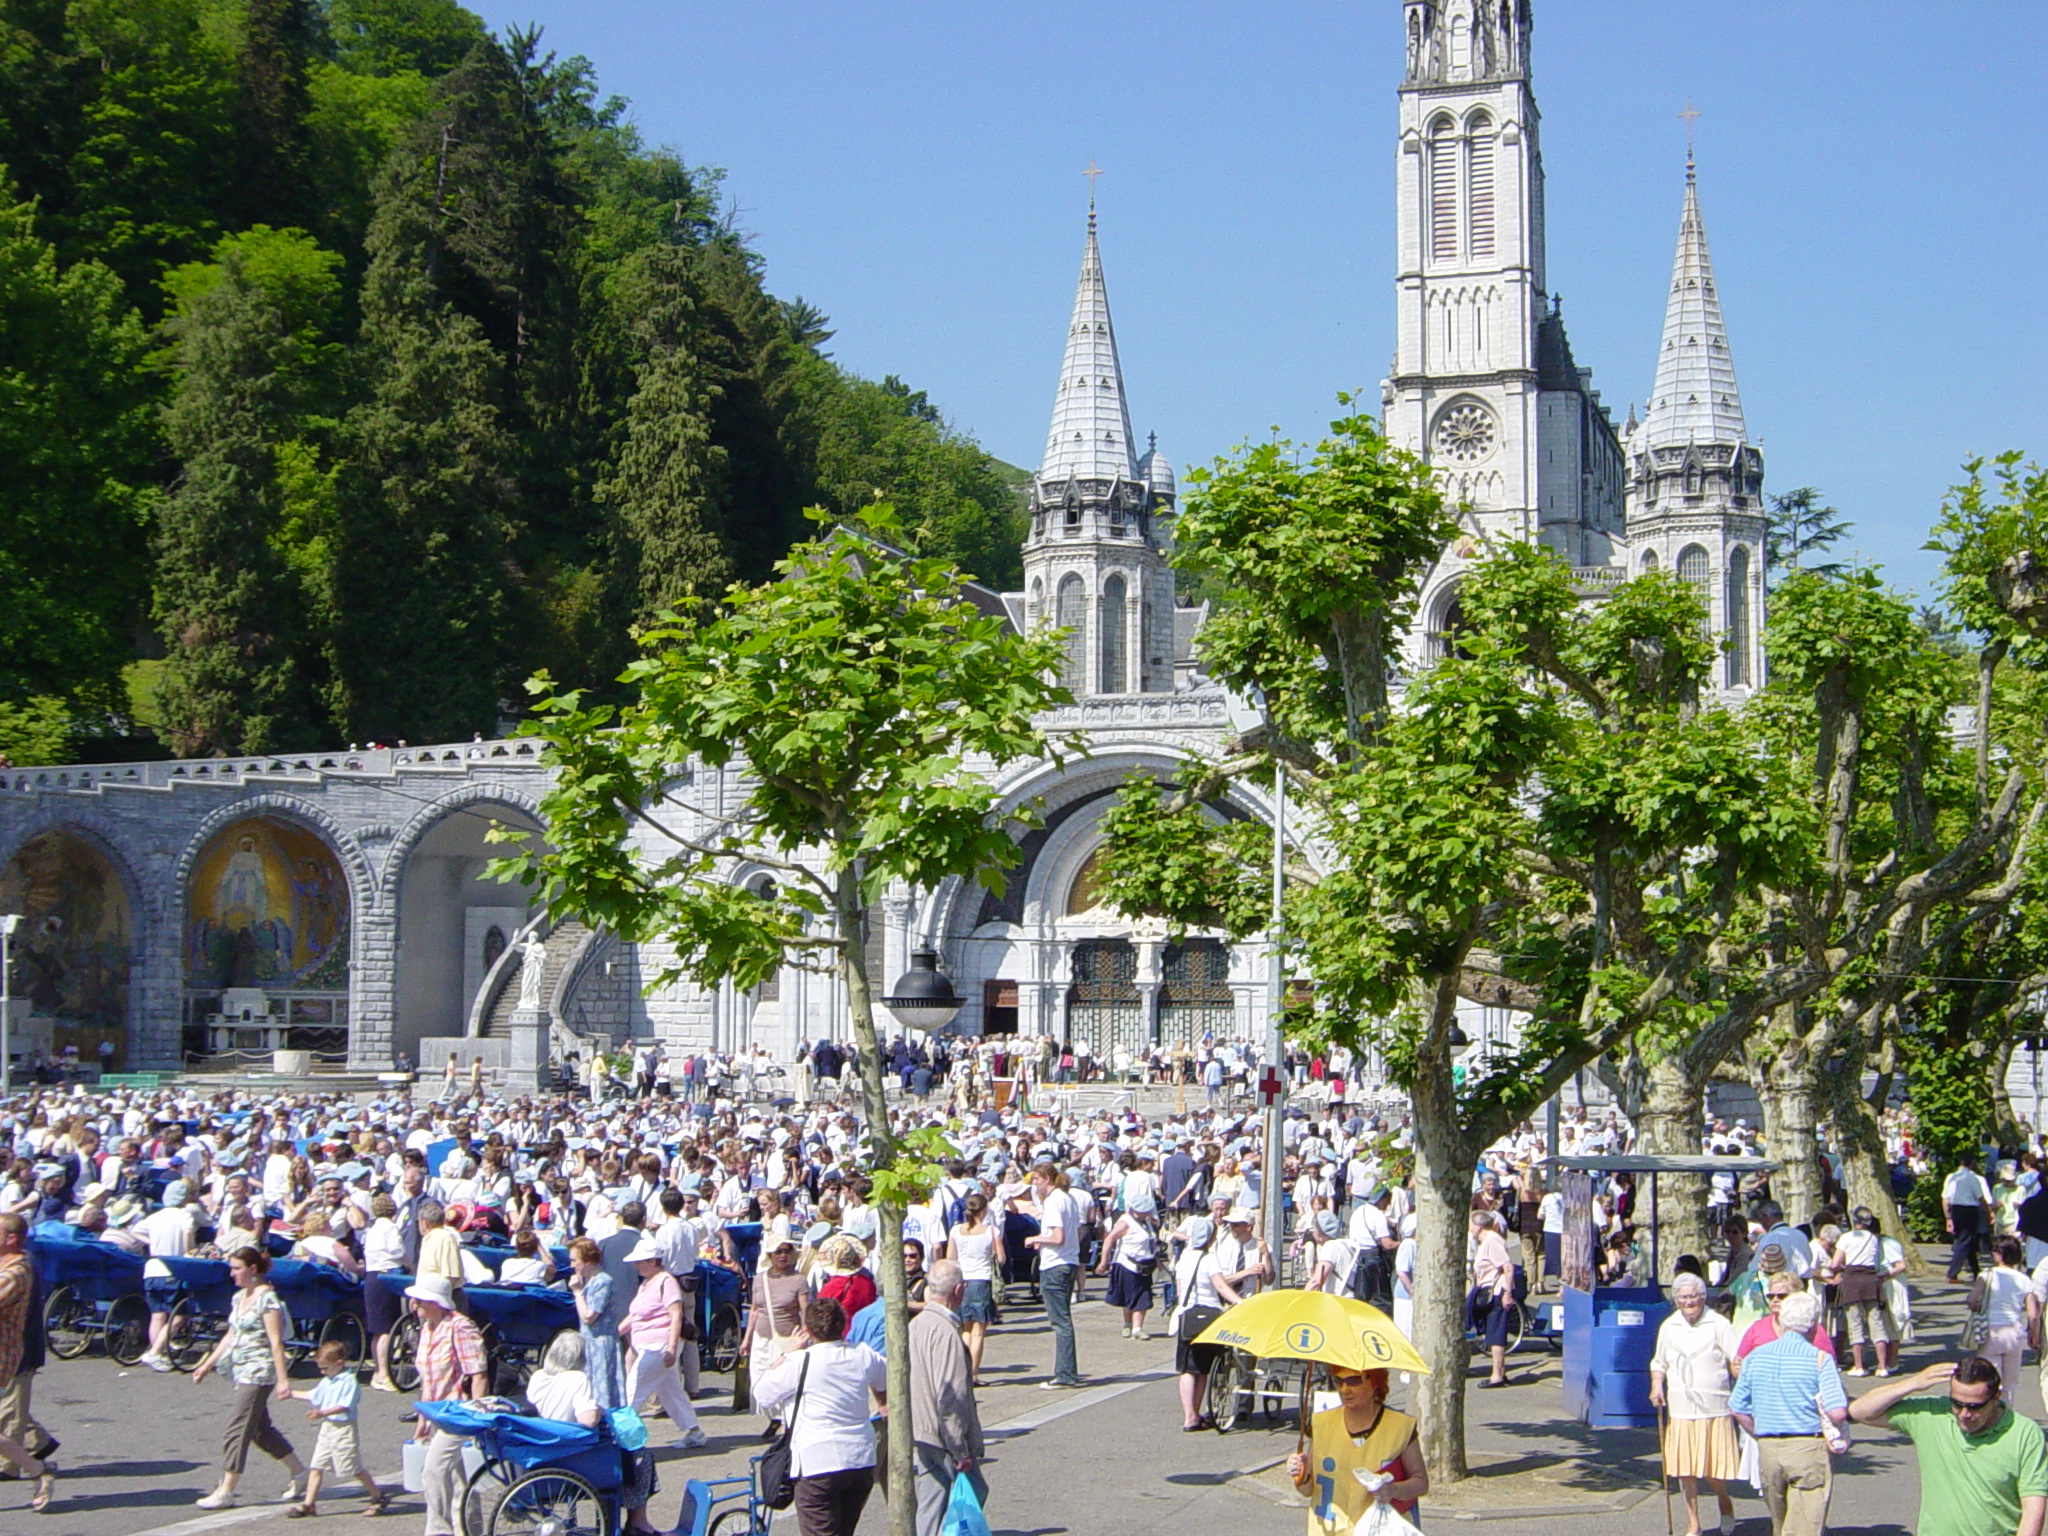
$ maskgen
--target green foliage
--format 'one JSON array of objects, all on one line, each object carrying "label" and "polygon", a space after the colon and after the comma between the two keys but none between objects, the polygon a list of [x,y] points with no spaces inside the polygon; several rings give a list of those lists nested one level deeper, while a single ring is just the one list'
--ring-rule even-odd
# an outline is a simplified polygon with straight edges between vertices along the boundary
[{"label": "green foliage", "polygon": [[49,697],[37,697],[18,702],[0,701],[0,755],[10,767],[28,767],[67,763],[75,739],[70,712],[63,700]]},{"label": "green foliage", "polygon": [[20,706],[33,696],[111,700],[136,617],[146,601],[145,520],[151,500],[150,429],[144,334],[111,272],[97,263],[65,265],[34,228],[34,208],[15,203],[0,181],[0,186],[0,413],[0,579],[9,597],[0,616],[0,701]]},{"label": "green foliage", "polygon": [[1382,437],[1369,417],[1353,415],[1331,422],[1331,434],[1304,459],[1296,445],[1276,438],[1189,474],[1190,494],[1176,524],[1176,569],[1222,589],[1224,606],[1204,629],[1200,643],[1209,672],[1230,687],[1263,690],[1281,732],[1299,741],[1334,740],[1349,752],[1373,733],[1386,712],[1386,681],[1398,637],[1413,616],[1423,577],[1456,530],[1425,463]]},{"label": "green foliage", "polygon": [[[0,155],[28,206],[0,215],[0,282],[10,286],[0,436],[21,514],[0,521],[0,571],[17,574],[12,624],[35,639],[31,658],[0,629],[0,698],[64,697],[83,721],[117,722],[118,673],[152,614],[170,651],[214,660],[165,673],[166,730],[184,751],[339,732],[415,739],[493,722],[509,681],[546,668],[566,686],[614,688],[634,623],[738,575],[760,581],[801,534],[807,501],[849,512],[880,491],[901,501],[912,549],[962,558],[988,581],[1014,578],[1017,510],[1004,473],[909,388],[852,380],[826,358],[823,317],[766,291],[760,259],[720,216],[720,175],[643,144],[586,60],[550,55],[530,29],[492,37],[476,15],[449,0],[18,0],[0,11]],[[257,437],[224,459],[217,433],[173,437],[172,421],[197,409],[187,332],[230,263],[301,344]],[[458,619],[407,571],[370,582],[371,560],[411,555],[423,542],[482,607]],[[400,508],[364,509],[370,486],[403,486],[408,453],[438,488]],[[205,575],[257,539],[250,582]],[[455,390],[458,425],[403,418]],[[357,692],[368,675],[393,682],[392,706],[371,710]],[[442,471],[459,462],[485,474],[461,496]],[[143,367],[142,336],[162,319],[153,369]],[[366,634],[384,654],[344,672]],[[403,639],[404,612],[427,616],[419,643]],[[373,418],[397,432],[397,450],[362,429]],[[358,513],[371,554],[352,552]]]},{"label": "green foliage", "polygon": [[1963,627],[2011,646],[2015,658],[2034,671],[2048,667],[2048,473],[2012,451],[1987,462],[1978,458],[1965,464],[1966,480],[1951,491],[1928,546],[1945,554],[1946,598]]}]

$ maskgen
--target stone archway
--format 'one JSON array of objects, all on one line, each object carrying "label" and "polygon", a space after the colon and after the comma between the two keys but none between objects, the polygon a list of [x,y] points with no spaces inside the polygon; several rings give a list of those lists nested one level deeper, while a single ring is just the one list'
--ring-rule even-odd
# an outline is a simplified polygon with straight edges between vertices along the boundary
[{"label": "stone archway", "polygon": [[98,841],[61,825],[39,833],[22,844],[0,872],[0,909],[23,917],[10,946],[10,978],[15,1016],[10,1044],[24,1063],[32,1052],[47,1056],[75,1052],[79,1062],[123,1071],[140,1046],[130,1030],[133,1017],[130,986],[137,950],[137,913],[132,897],[132,878]]},{"label": "stone archway", "polygon": [[528,811],[510,801],[476,796],[427,812],[395,846],[386,876],[397,918],[392,1049],[419,1059],[421,1040],[465,1035],[471,1008],[497,953],[524,926],[530,914],[527,889],[485,878],[486,864],[513,851],[487,839],[494,825],[538,833],[541,823]]},{"label": "stone archway", "polygon": [[180,938],[185,1008],[185,1050],[190,1053],[297,1048],[332,1057],[346,1055],[350,1025],[350,955],[354,915],[351,885],[342,857],[320,832],[296,818],[256,812],[217,827],[191,857],[184,887],[184,926]]}]

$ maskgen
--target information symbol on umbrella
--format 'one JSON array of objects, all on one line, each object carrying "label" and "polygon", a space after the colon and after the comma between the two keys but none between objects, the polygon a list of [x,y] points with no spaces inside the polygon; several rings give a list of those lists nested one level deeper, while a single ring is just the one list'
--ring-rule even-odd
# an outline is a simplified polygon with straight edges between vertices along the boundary
[{"label": "information symbol on umbrella", "polygon": [[1361,1336],[1361,1341],[1368,1352],[1376,1358],[1384,1362],[1392,1359],[1393,1351],[1385,1339],[1373,1332],[1363,1332]]},{"label": "information symbol on umbrella", "polygon": [[1324,1340],[1323,1331],[1311,1324],[1301,1323],[1289,1329],[1286,1336],[1288,1343],[1295,1349],[1306,1355],[1321,1348]]}]

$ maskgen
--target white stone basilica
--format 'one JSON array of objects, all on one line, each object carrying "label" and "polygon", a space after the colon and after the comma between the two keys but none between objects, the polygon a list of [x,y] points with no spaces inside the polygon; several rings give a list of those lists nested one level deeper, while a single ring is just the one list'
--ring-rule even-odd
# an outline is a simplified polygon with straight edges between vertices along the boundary
[{"label": "white stone basilica", "polygon": [[[551,769],[528,742],[472,743],[273,758],[11,770],[0,778],[0,906],[29,918],[16,947],[16,1036],[90,1053],[108,1041],[118,1066],[163,1067],[212,1048],[308,1048],[370,1068],[406,1055],[429,1067],[453,1049],[511,1070],[510,1026],[524,945],[542,939],[541,1008],[557,1049],[599,1037],[660,1036],[673,1048],[773,1049],[847,1031],[838,983],[793,966],[759,989],[640,988],[664,959],[573,921],[550,923],[482,874],[492,821],[532,828]],[[1548,282],[1528,0],[1403,0],[1408,63],[1399,89],[1395,361],[1383,387],[1387,432],[1436,465],[1467,529],[1430,575],[1409,664],[1424,665],[1458,626],[1458,585],[1484,540],[1538,539],[1571,564],[1590,603],[1641,570],[1671,569],[1700,588],[1726,650],[1722,688],[1739,698],[1761,678],[1762,458],[1747,436],[1689,162],[1664,327],[1645,416],[1618,430],[1572,353]],[[929,947],[966,998],[961,1030],[1062,1036],[1098,1050],[1261,1031],[1265,998],[1259,949],[1129,921],[1099,902],[1091,870],[1112,796],[1135,773],[1171,780],[1230,736],[1224,695],[1195,661],[1203,609],[1180,606],[1169,566],[1176,477],[1154,442],[1141,454],[1131,423],[1092,207],[1043,459],[1031,484],[1022,594],[975,593],[1022,631],[1050,624],[1070,631],[1063,670],[1076,701],[1043,720],[1063,759],[1011,768],[999,784],[1006,808],[1035,808],[1036,826],[1018,825],[1019,861],[1000,897],[967,882],[886,895],[869,943],[870,973],[885,987]],[[698,769],[693,803],[736,805],[742,773]],[[1271,807],[1249,787],[1216,806],[1217,815],[1266,819]],[[736,885],[771,878],[740,864]],[[1512,1026],[1489,1016],[1473,1035]]]}]

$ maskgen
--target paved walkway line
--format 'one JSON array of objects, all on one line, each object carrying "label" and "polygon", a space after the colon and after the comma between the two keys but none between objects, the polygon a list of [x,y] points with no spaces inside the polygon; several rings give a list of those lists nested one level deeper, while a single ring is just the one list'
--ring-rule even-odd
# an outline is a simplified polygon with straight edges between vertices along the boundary
[{"label": "paved walkway line", "polygon": [[[280,1516],[288,1504],[282,1500],[249,1501],[232,1509],[219,1511],[136,1533],[135,1536],[202,1536],[207,1533]],[[376,1481],[388,1491],[398,1494],[402,1484],[402,1471],[372,1473]],[[361,1486],[351,1481],[351,1503]],[[53,1505],[52,1513],[62,1506]]]},{"label": "paved walkway line", "polygon": [[1157,1381],[1173,1377],[1176,1373],[1170,1370],[1153,1370],[1100,1387],[1072,1390],[1061,1400],[986,1428],[985,1437],[1007,1437],[1024,1434],[1073,1414],[1109,1401]]}]

